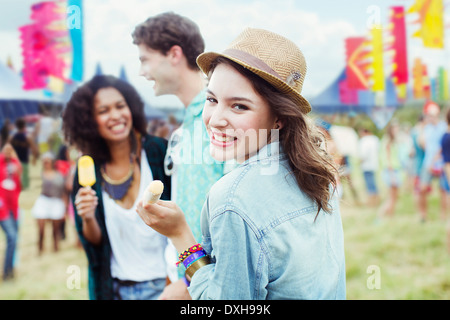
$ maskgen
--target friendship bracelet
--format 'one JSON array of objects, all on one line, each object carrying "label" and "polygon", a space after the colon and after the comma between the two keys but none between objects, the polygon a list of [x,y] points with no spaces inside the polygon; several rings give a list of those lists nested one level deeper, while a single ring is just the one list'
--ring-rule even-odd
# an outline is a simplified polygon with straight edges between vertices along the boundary
[{"label": "friendship bracelet", "polygon": [[186,279],[191,280],[196,271],[205,266],[211,263],[208,257],[209,256],[205,256],[200,258],[191,264],[185,273]]},{"label": "friendship bracelet", "polygon": [[184,265],[186,269],[195,261],[202,257],[206,256],[206,252],[202,249],[203,250],[193,253],[190,255],[184,260],[183,261],[183,265]]},{"label": "friendship bracelet", "polygon": [[186,250],[182,253],[179,256],[179,261],[175,264],[178,266],[180,262],[183,262],[187,257],[193,253],[197,252],[203,249],[201,245],[202,244],[197,244],[193,246]]}]

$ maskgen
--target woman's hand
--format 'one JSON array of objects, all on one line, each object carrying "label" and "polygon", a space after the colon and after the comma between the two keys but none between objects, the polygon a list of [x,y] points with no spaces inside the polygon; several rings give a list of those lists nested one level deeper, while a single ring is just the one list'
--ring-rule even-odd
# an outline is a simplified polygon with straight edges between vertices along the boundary
[{"label": "woman's hand", "polygon": [[76,195],[75,200],[75,204],[77,211],[77,213],[81,218],[83,222],[83,234],[87,240],[93,244],[98,245],[101,243],[102,235],[99,225],[95,217],[95,213],[98,203],[98,198],[94,190],[89,187],[84,187],[79,189]]},{"label": "woman's hand", "polygon": [[84,220],[90,220],[95,218],[95,211],[97,207],[98,203],[98,198],[94,190],[89,187],[84,187],[79,189],[76,195],[75,200],[75,206],[77,210],[78,215]]},{"label": "woman's hand", "polygon": [[174,202],[160,200],[154,204],[143,204],[141,199],[137,205],[137,212],[144,222],[154,230],[170,239],[178,252],[182,252],[197,243],[185,219],[184,213],[182,211]]}]

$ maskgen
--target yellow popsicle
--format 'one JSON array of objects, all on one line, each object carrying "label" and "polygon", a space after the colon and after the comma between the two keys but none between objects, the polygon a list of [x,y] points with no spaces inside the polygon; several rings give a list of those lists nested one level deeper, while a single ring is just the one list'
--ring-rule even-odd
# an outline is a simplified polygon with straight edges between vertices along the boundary
[{"label": "yellow popsicle", "polygon": [[159,180],[153,180],[146,189],[144,193],[143,199],[143,203],[151,203],[151,204],[155,203],[159,200],[162,193],[164,189],[164,184]]},{"label": "yellow popsicle", "polygon": [[91,186],[96,182],[94,163],[93,159],[89,156],[87,155],[83,155],[85,156],[80,157],[78,161],[78,180],[80,185],[84,187]]}]

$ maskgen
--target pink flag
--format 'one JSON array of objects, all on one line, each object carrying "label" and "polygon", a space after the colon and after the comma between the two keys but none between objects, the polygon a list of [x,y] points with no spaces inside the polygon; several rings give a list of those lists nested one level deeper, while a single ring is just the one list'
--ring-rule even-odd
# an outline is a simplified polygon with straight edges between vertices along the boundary
[{"label": "pink flag", "polygon": [[21,35],[24,66],[23,75],[24,89],[42,89],[47,87],[49,76],[55,77],[65,81],[70,81],[66,75],[69,67],[66,56],[72,49],[66,24],[66,13],[62,2],[45,1],[36,4],[31,7],[31,18],[34,22],[19,28]]}]

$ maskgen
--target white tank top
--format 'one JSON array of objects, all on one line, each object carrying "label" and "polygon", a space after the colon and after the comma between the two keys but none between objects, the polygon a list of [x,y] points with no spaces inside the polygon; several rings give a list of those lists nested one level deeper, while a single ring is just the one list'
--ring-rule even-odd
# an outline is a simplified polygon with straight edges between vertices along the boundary
[{"label": "white tank top", "polygon": [[167,238],[161,235],[145,224],[136,211],[136,205],[140,200],[146,187],[153,179],[152,173],[147,160],[146,154],[142,150],[141,159],[141,180],[139,190],[139,194],[132,208],[130,209],[125,209],[117,204],[105,191],[102,191],[105,214],[106,226],[112,249],[111,262],[111,273],[113,278],[117,278],[121,280],[144,281],[161,278],[165,278],[167,273],[166,269],[167,265],[164,254],[168,243]]}]

